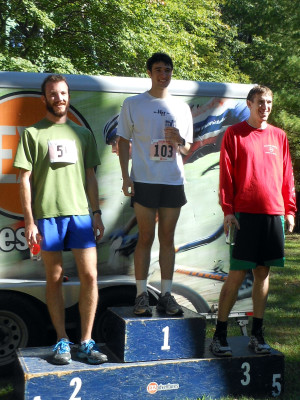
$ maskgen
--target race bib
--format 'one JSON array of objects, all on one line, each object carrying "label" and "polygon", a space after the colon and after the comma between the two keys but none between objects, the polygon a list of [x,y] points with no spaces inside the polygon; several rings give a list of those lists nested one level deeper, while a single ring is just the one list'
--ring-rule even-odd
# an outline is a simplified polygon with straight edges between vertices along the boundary
[{"label": "race bib", "polygon": [[176,150],[173,144],[162,139],[154,139],[156,140],[152,140],[150,150],[150,159],[156,161],[172,161],[175,159],[176,155]]},{"label": "race bib", "polygon": [[75,140],[61,139],[57,140],[54,140],[48,141],[48,146],[50,161],[52,163],[65,163],[74,164],[77,162],[78,158],[76,145]]}]

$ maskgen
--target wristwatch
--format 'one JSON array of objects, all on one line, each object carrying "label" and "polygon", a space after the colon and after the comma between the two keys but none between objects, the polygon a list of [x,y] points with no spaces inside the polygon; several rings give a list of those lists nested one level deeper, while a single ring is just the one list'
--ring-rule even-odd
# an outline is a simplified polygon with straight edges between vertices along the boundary
[{"label": "wristwatch", "polygon": [[179,144],[179,146],[183,146],[184,147],[186,143],[185,139],[184,138],[180,138],[182,139],[182,143]]},{"label": "wristwatch", "polygon": [[92,212],[93,215],[98,214],[102,215],[102,211],[99,209]]}]

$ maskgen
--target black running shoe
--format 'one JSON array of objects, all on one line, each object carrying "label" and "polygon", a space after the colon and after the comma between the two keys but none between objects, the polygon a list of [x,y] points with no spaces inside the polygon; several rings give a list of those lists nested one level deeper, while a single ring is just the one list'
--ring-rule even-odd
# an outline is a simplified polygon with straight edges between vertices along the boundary
[{"label": "black running shoe", "polygon": [[136,297],[135,302],[134,308],[133,310],[136,315],[145,316],[152,316],[152,311],[150,306],[149,305],[149,298],[148,293],[144,292],[143,293]]},{"label": "black running shoe", "polygon": [[227,340],[226,335],[218,336],[219,335],[214,335],[214,336],[211,343],[209,347],[209,349],[215,356],[226,357],[230,357],[232,356],[232,352],[231,348],[228,344]]},{"label": "black running shoe", "polygon": [[248,344],[248,347],[253,350],[256,354],[269,354],[271,351],[271,347],[266,343],[264,339],[263,331],[261,328],[261,330],[252,335],[251,334],[250,340]]},{"label": "black running shoe", "polygon": [[156,307],[159,312],[164,312],[168,315],[173,316],[183,315],[183,311],[181,307],[176,301],[174,297],[175,296],[172,296],[170,292],[167,292],[164,296],[160,296],[158,303]]}]

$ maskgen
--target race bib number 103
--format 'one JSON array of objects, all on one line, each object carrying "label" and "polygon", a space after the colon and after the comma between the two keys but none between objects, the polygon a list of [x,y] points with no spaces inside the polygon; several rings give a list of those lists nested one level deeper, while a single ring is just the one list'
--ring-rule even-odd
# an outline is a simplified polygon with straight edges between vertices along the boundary
[{"label": "race bib number 103", "polygon": [[157,140],[152,140],[150,150],[150,159],[156,161],[172,161],[174,160],[176,156],[176,152],[175,147],[171,143],[161,139],[155,139]]}]

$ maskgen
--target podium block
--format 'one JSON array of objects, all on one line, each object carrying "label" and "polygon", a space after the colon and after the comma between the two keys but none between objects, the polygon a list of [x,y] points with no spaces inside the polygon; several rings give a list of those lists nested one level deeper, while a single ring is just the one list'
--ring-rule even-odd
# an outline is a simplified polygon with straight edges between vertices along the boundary
[{"label": "podium block", "polygon": [[72,363],[65,366],[51,365],[52,350],[48,348],[27,348],[18,350],[19,371],[18,388],[15,398],[19,400],[72,400],[76,399],[101,400],[122,400],[126,399],[139,400],[145,400],[149,399],[162,400],[186,399],[195,400],[206,396],[216,400],[226,396],[245,396],[260,399],[267,397],[278,397],[283,392],[284,378],[284,358],[283,354],[273,349],[269,355],[257,355],[248,349],[247,345],[249,338],[245,337],[236,337],[227,339],[233,350],[233,357],[225,358],[218,358],[209,353],[208,346],[211,340],[206,340],[203,359],[190,359],[138,362],[130,363],[119,363],[113,355],[109,354],[109,361],[101,365],[88,365],[77,359],[72,351]]},{"label": "podium block", "polygon": [[205,318],[194,312],[184,308],[184,316],[172,317],[157,312],[155,307],[153,307],[153,317],[142,317],[136,316],[133,312],[132,307],[113,307],[108,309],[107,328],[108,335],[106,344],[113,353],[123,362],[147,361],[194,358],[202,358],[204,351],[206,322]]}]

